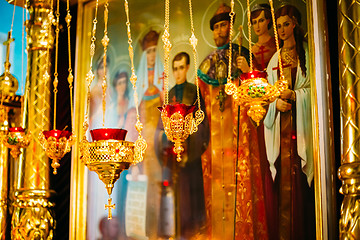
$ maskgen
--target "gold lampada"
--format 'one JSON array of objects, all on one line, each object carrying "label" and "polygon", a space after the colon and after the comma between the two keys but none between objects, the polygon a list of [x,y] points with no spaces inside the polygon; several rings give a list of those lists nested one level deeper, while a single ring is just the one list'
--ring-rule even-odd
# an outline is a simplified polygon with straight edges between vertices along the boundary
[{"label": "gold lampada", "polygon": [[7,148],[11,149],[10,152],[11,156],[16,160],[19,156],[21,152],[20,150],[21,148],[25,148],[29,146],[31,139],[31,134],[29,133],[25,133],[24,129],[20,127],[16,127],[12,128],[9,128],[5,135],[2,136],[2,142]]},{"label": "gold lampada", "polygon": [[[39,141],[41,145],[44,149],[48,157],[52,159],[53,174],[57,175],[57,168],[60,167],[59,160],[64,157],[64,155],[70,151],[73,144],[75,140],[75,136],[72,132],[64,130],[56,130],[56,113],[58,77],[58,73],[57,69],[58,65],[58,51],[59,29],[59,0],[57,1],[56,20],[54,17],[52,8],[48,16],[49,20],[47,27],[48,31],[51,32],[51,25],[54,24],[55,26],[56,41],[55,50],[55,64],[54,79],[53,83],[54,87],[53,93],[54,91],[54,117],[53,130],[40,132],[39,137]],[[71,119],[73,119],[72,114],[73,114],[72,99],[73,77],[71,65],[71,56],[70,33],[70,27],[71,17],[69,7],[69,0],[67,2],[67,15],[65,19],[67,24],[68,36],[68,47],[69,67],[68,69],[69,73],[67,79],[69,83],[70,93]],[[50,77],[47,70],[43,77],[47,79],[46,82]],[[47,69],[49,66],[49,58],[50,56],[48,47]]]},{"label": "gold lampada", "polygon": [[[232,63],[231,65],[232,44],[231,40],[233,31],[234,5],[234,0],[231,0],[230,24],[229,63],[227,83],[225,86],[225,91],[228,95],[232,95],[235,102],[239,105],[244,105],[245,107],[249,107],[247,114],[254,122],[257,127],[266,114],[266,110],[264,107],[275,100],[283,90],[287,89],[287,83],[284,77],[281,57],[278,58],[279,63],[280,79],[273,85],[269,84],[267,80],[267,76],[266,72],[253,70],[252,52],[251,43],[251,21],[250,2],[247,0],[247,8],[248,28],[249,40],[250,62],[250,72],[241,74],[241,86],[236,86],[231,79],[231,71]],[[274,27],[274,32],[277,52],[279,52],[279,47],[278,36],[276,27]],[[273,1],[269,0],[271,8],[271,13],[273,22],[275,25],[275,16],[274,12]],[[239,51],[241,51],[241,45],[240,47]]]},{"label": "gold lampada", "polygon": [[98,0],[96,0],[95,16],[93,21],[93,25],[90,49],[90,69],[86,76],[86,80],[88,83],[87,106],[83,126],[83,136],[80,145],[80,160],[88,167],[90,171],[95,171],[98,175],[101,181],[103,181],[109,195],[108,204],[105,204],[105,209],[108,209],[108,219],[112,219],[112,215],[111,210],[115,208],[115,204],[112,204],[111,194],[115,183],[119,178],[122,171],[129,168],[131,164],[136,164],[142,161],[147,145],[141,134],[143,126],[140,120],[138,105],[138,97],[136,87],[137,76],[135,74],[133,58],[133,51],[130,27],[128,1],[125,0],[125,10],[127,18],[126,22],[129,47],[129,53],[131,64],[131,69],[132,73],[130,79],[132,83],[134,91],[134,98],[137,115],[137,120],[135,127],[139,134],[135,143],[124,140],[127,132],[125,129],[116,129],[104,128],[105,124],[105,110],[106,104],[105,95],[107,86],[106,75],[106,60],[107,48],[109,43],[109,39],[107,35],[108,11],[108,0],[104,6],[104,21],[105,25],[104,36],[101,42],[104,48],[104,53],[103,64],[105,73],[103,78],[102,86],[103,128],[99,129],[90,130],[94,142],[89,142],[85,135],[88,129],[89,125],[88,121],[90,100],[90,87],[95,75],[92,70],[92,66],[95,49],[95,39],[98,5]]},{"label": "gold lampada", "polygon": [[[169,0],[165,0],[165,23],[164,27],[165,29],[162,38],[164,45],[164,53],[165,59],[164,68],[165,76],[164,80],[165,86],[165,101],[163,106],[159,108],[161,111],[161,117],[163,124],[165,133],[168,139],[174,143],[173,151],[177,154],[177,161],[181,162],[181,154],[184,150],[182,144],[190,135],[198,130],[198,126],[204,119],[204,113],[201,109],[199,88],[197,72],[195,77],[197,89],[197,97],[198,109],[195,113],[195,119],[193,116],[193,112],[197,106],[194,105],[188,106],[184,104],[177,104],[173,105],[169,104],[169,62],[171,47],[169,25],[170,25],[169,14]],[[192,2],[189,0],[189,4],[191,27],[191,36],[189,40],[193,50],[195,69],[197,69],[197,55],[196,48],[198,40],[194,33],[194,29],[192,9]]]}]

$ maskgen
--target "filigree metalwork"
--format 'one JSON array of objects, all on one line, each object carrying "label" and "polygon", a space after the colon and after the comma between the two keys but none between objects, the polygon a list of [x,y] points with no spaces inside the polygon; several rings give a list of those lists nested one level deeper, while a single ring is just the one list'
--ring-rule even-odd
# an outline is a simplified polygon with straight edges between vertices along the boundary
[{"label": "filigree metalwork", "polygon": [[175,145],[173,149],[177,156],[177,161],[180,162],[181,160],[181,153],[185,150],[182,146],[182,142],[183,142],[193,133],[197,131],[197,126],[202,122],[204,118],[204,114],[201,110],[197,111],[195,119],[193,117],[193,111],[196,106],[187,106],[184,104],[178,104],[174,105],[167,105],[162,108],[158,108],[161,110],[161,117],[163,124],[165,133],[167,137],[170,141],[174,142]]},{"label": "filigree metalwork", "polygon": [[[102,88],[103,128],[94,130],[90,130],[94,141],[90,143],[87,139],[85,134],[88,130],[89,126],[88,119],[89,121],[90,88],[91,84],[94,79],[94,74],[92,70],[92,64],[95,51],[95,47],[98,4],[98,0],[96,0],[95,14],[93,21],[93,28],[90,49],[90,68],[86,76],[86,80],[88,85],[87,102],[87,106],[83,123],[83,135],[80,144],[80,160],[88,167],[90,171],[95,171],[98,175],[101,181],[103,181],[109,195],[108,204],[105,204],[105,209],[108,209],[108,219],[112,218],[111,210],[115,208],[115,204],[111,204],[112,200],[110,196],[112,192],[115,183],[119,178],[122,171],[129,168],[131,164],[140,163],[143,159],[147,145],[141,134],[143,126],[140,120],[138,106],[138,98],[136,90],[136,84],[137,78],[135,74],[133,59],[133,50],[130,29],[129,13],[128,2],[125,0],[125,10],[127,19],[126,23],[129,47],[129,55],[131,63],[132,74],[130,78],[134,91],[134,100],[136,108],[137,120],[135,127],[139,134],[138,139],[133,143],[124,140],[127,131],[123,129],[109,129],[105,128],[106,92],[107,87],[106,74],[106,60],[107,48],[110,40],[107,34],[108,12],[108,0],[104,6],[104,21],[105,27],[104,32],[104,36],[101,42],[104,48],[103,65],[105,74],[102,80]],[[110,132],[115,134],[110,137]],[[95,131],[99,134],[95,137]]]},{"label": "filigree metalwork", "polygon": [[[39,137],[39,141],[41,145],[44,149],[48,157],[52,159],[51,167],[53,167],[53,174],[56,175],[57,173],[57,168],[59,168],[60,167],[59,160],[64,157],[66,153],[70,152],[71,148],[71,147],[74,143],[76,139],[74,135],[68,136],[70,137],[64,136],[60,137],[52,136],[46,136],[46,132],[48,131],[44,131],[40,133]],[[61,132],[63,131],[58,131]]]},{"label": "filigree metalwork", "polygon": [[24,133],[26,132],[22,129],[21,131],[16,131],[18,130],[3,132],[0,136],[1,142],[8,148],[10,149],[10,153],[13,158],[16,160],[21,152],[20,149],[28,147],[30,143],[31,139],[31,134],[29,133]]},{"label": "filigree metalwork", "polygon": [[[122,171],[128,169],[131,164],[136,164],[138,161],[133,157],[135,156],[134,149],[134,143],[126,141],[110,139],[106,140],[100,140],[92,142],[88,142],[85,138],[80,144],[80,158],[83,163],[88,167],[90,171],[95,171],[98,175],[100,180],[104,183],[110,197],[115,183],[119,178]],[[115,204],[111,205],[111,198],[109,197],[109,201],[105,208],[108,209],[108,219],[111,219],[112,217],[111,209],[115,208]],[[106,207],[107,206],[114,206],[112,207]]]},{"label": "filigree metalwork", "polygon": [[269,84],[266,78],[266,72],[260,72],[254,71],[249,73],[244,74],[240,77],[243,79],[240,86],[237,87],[233,82],[226,84],[225,89],[226,93],[232,95],[235,102],[239,105],[243,105],[249,108],[247,114],[255,123],[257,127],[260,122],[264,117],[266,113],[265,106],[274,101],[280,94],[279,87]]},{"label": "filigree metalwork", "polygon": [[[54,82],[53,80],[54,90],[54,124],[53,122],[54,129],[50,131],[42,131],[39,135],[39,141],[41,145],[45,151],[48,157],[52,159],[53,174],[56,175],[57,173],[57,169],[60,165],[59,160],[67,153],[71,150],[71,146],[75,143],[75,136],[68,131],[60,130],[56,130],[56,113],[58,77],[57,66],[58,68],[58,58],[59,24],[59,1],[57,7],[55,24],[56,30],[55,61]],[[67,79],[69,84],[70,93],[70,97],[71,119],[73,120],[72,94],[73,82],[73,78],[71,63],[71,53],[70,30],[70,26],[71,18],[69,6],[69,0],[67,0],[67,14],[65,20],[67,24],[68,40],[68,56],[69,62],[68,75]],[[46,70],[44,77],[45,81],[49,81],[50,76]],[[49,59],[47,59],[47,67],[49,67]],[[48,30],[50,31],[50,25]]]},{"label": "filigree metalwork", "polygon": [[[252,49],[250,46],[250,72],[241,75],[242,80],[241,85],[237,87],[232,81],[231,72],[232,65],[231,62],[232,57],[231,42],[230,40],[229,51],[228,81],[225,87],[225,91],[228,95],[232,95],[237,104],[250,108],[247,112],[248,116],[254,121],[256,126],[258,126],[260,122],[264,117],[266,113],[265,106],[274,101],[280,94],[284,90],[288,87],[284,77],[281,57],[278,57],[280,78],[278,80],[274,85],[270,85],[266,79],[267,75],[265,73],[253,70]],[[251,37],[250,2],[247,0],[247,7],[248,27],[249,41],[251,44]],[[230,28],[230,39],[232,39],[233,20],[234,8],[234,0],[231,0],[231,10],[230,17],[231,15]],[[276,44],[276,48],[278,52],[280,48],[278,38],[277,29],[274,27],[274,32]],[[270,0],[271,13],[274,24],[275,22],[275,15],[272,0]]]},{"label": "filigree metalwork", "polygon": [[[198,109],[195,114],[195,120],[193,117],[193,112],[196,106],[187,106],[184,104],[169,105],[169,63],[171,47],[169,26],[170,26],[169,12],[170,12],[169,0],[165,0],[165,16],[164,33],[162,37],[164,52],[164,57],[165,61],[164,66],[164,71],[165,75],[164,79],[165,99],[164,106],[159,108],[161,111],[161,117],[167,138],[175,144],[173,149],[177,156],[177,161],[181,162],[181,154],[184,150],[182,144],[192,133],[196,132],[200,123],[204,120],[205,114],[201,109],[200,100],[200,93],[197,72],[195,78],[197,90],[197,105]],[[198,41],[195,34],[193,19],[192,4],[191,0],[189,0],[189,6],[191,29],[191,37],[189,38],[189,42],[192,47],[193,51],[195,69],[197,69],[197,52],[196,48]]]}]

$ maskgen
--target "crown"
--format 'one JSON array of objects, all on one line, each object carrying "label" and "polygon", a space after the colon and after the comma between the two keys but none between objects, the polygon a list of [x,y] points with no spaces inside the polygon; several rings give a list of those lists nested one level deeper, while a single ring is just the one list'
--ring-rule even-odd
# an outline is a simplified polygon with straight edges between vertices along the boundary
[{"label": "crown", "polygon": [[153,30],[150,30],[144,37],[142,43],[142,49],[145,50],[150,47],[152,46],[156,46],[157,45],[160,33],[157,32]]},{"label": "crown", "polygon": [[229,13],[231,12],[231,8],[227,5],[224,3],[222,3],[217,10],[212,18],[211,17],[210,23],[210,27],[212,31],[214,29],[215,24],[221,21],[230,21],[230,17]]}]

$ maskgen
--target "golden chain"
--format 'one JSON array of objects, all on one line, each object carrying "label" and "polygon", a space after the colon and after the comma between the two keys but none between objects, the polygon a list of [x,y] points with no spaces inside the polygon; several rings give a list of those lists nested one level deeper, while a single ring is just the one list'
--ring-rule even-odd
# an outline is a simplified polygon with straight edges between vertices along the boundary
[{"label": "golden chain", "polygon": [[232,44],[233,26],[233,19],[235,14],[234,11],[234,0],[231,0],[231,12],[229,13],[230,17],[230,21],[229,38],[229,60],[228,75],[228,79],[227,77],[228,83],[231,83],[231,79],[232,65]]},{"label": "golden chain", "polygon": [[67,24],[68,40],[68,56],[69,60],[68,77],[67,79],[69,84],[70,94],[70,104],[71,118],[71,122],[74,127],[73,116],[73,92],[72,94],[73,86],[73,80],[74,78],[72,73],[71,54],[71,47],[70,30],[71,26],[70,25],[72,16],[70,14],[69,0],[67,0],[67,14],[65,20]]},{"label": "golden chain", "polygon": [[[22,26],[22,45],[21,50],[22,48],[21,63],[21,82],[23,81],[24,77],[24,68],[23,70],[24,62],[24,41],[25,35],[24,30],[24,26]],[[24,96],[21,101],[21,118],[24,114],[24,105],[25,97],[27,96],[24,92]],[[24,16],[26,13],[26,9],[25,4],[26,4],[25,0],[23,1],[24,7],[22,13],[22,20],[24,23],[27,22],[25,19],[27,15],[25,16]],[[21,85],[21,92],[23,92],[24,91],[24,87],[22,83]],[[24,84],[26,82],[25,80]],[[26,89],[25,90],[26,92]]]},{"label": "golden chain", "polygon": [[129,1],[125,0],[124,5],[125,5],[125,9],[127,21],[126,22],[128,39],[129,49],[128,47],[129,53],[129,55],[131,63],[131,75],[130,80],[133,86],[134,93],[133,93],[136,110],[137,116],[137,121],[135,125],[136,130],[137,130],[139,135],[137,140],[135,141],[134,158],[136,161],[136,163],[143,161],[143,159],[147,145],[146,140],[142,137],[141,132],[143,128],[143,124],[140,121],[139,111],[138,106],[138,97],[136,84],[137,80],[137,77],[135,73],[134,62],[133,57],[134,59],[134,53],[132,45],[131,30],[130,31],[129,9],[128,2]]},{"label": "golden chain", "polygon": [[251,1],[247,0],[247,10],[248,26],[249,43],[249,54],[250,60],[249,58],[250,62],[250,72],[253,71],[253,66],[252,51],[251,42],[252,44],[251,38],[252,40],[251,35],[251,15],[250,6],[250,2]]},{"label": "golden chain", "polygon": [[269,0],[270,5],[271,9],[272,20],[273,22],[274,33],[275,37],[276,49],[279,55],[278,57],[279,67],[280,75],[280,79],[282,79],[284,78],[283,71],[282,60],[280,55],[280,51],[278,36],[277,27],[275,17],[274,9],[273,5],[273,1],[271,0]]},{"label": "golden chain", "polygon": [[141,119],[139,118],[138,99],[137,88],[136,84],[137,80],[137,77],[135,73],[134,60],[134,53],[132,43],[131,33],[129,15],[129,11],[128,2],[129,1],[125,0],[125,9],[127,20],[126,22],[128,39],[129,49],[128,47],[129,53],[129,55],[131,63],[131,75],[130,80],[133,86],[134,96],[135,108],[136,106],[137,120]]},{"label": "golden chain", "polygon": [[96,0],[95,11],[93,22],[92,34],[91,38],[90,51],[90,62],[89,71],[86,75],[86,82],[88,83],[87,100],[87,106],[85,114],[85,118],[83,124],[83,137],[86,141],[86,132],[88,128],[89,113],[90,103],[90,90],[91,84],[94,79],[95,76],[92,70],[93,59],[95,52],[95,44],[96,36],[95,38],[97,21],[98,8],[99,0]]},{"label": "golden chain", "polygon": [[201,110],[200,98],[199,81],[197,73],[197,52],[196,48],[198,41],[198,40],[195,35],[193,20],[193,15],[192,2],[193,1],[189,0],[189,10],[190,14],[191,30],[191,36],[189,40],[191,45],[193,49],[194,60],[195,72],[195,78],[197,90],[197,95],[198,109]]},{"label": "golden chain", "polygon": [[11,31],[10,37],[10,39],[12,34],[14,21],[15,14],[16,0],[15,0],[13,4],[14,4],[13,12],[12,19],[11,28],[10,33]]},{"label": "golden chain", "polygon": [[[53,8],[53,0],[51,0],[50,5],[50,11],[48,15],[48,20],[43,23],[44,24],[43,27],[47,33],[50,41],[50,39],[52,34],[51,32],[52,28],[51,26],[56,24],[56,21],[54,17]],[[50,44],[47,44],[47,50],[45,71],[43,75],[44,85],[45,86],[47,86],[50,79],[49,71],[51,70],[49,69],[50,63]],[[44,120],[45,118],[43,117],[41,122],[41,126],[44,126]],[[45,96],[43,96],[43,103],[45,106]],[[32,102],[32,101],[30,98],[29,100]],[[25,90],[29,90],[31,89],[27,89]],[[27,87],[30,88],[30,86]],[[46,92],[42,93],[45,94],[45,93]]]},{"label": "golden chain", "polygon": [[142,138],[141,134],[142,126],[140,119],[138,105],[138,98],[136,82],[137,82],[137,77],[135,73],[134,60],[134,53],[132,43],[131,33],[129,15],[129,9],[128,2],[129,1],[125,0],[125,10],[127,19],[126,24],[127,28],[128,42],[129,46],[128,51],[129,49],[129,55],[131,63],[131,75],[130,80],[133,86],[133,89],[134,93],[133,93],[137,117],[136,130],[138,131],[140,138]]},{"label": "golden chain", "polygon": [[58,81],[58,49],[59,31],[59,15],[60,17],[59,8],[59,0],[57,0],[57,7],[55,15],[56,15],[56,27],[55,32],[56,36],[55,53],[55,62],[54,79],[53,84],[54,88],[53,93],[54,91],[54,117],[53,122],[54,120],[53,129],[56,129],[56,113],[57,107],[56,109],[57,101],[57,95],[58,89],[57,91]]},{"label": "golden chain", "polygon": [[163,49],[164,47],[164,71],[165,75],[164,79],[165,89],[165,104],[166,106],[169,102],[169,95],[168,97],[169,91],[169,62],[171,47],[170,36],[169,25],[170,27],[169,14],[170,7],[169,4],[169,0],[165,0],[165,17],[164,32],[162,38],[162,40],[164,44]]},{"label": "golden chain", "polygon": [[107,70],[106,72],[107,64],[107,48],[109,43],[109,39],[107,34],[108,14],[108,4],[109,6],[108,0],[106,0],[106,2],[104,6],[104,36],[101,42],[104,48],[103,64],[104,76],[103,75],[102,89],[103,93],[102,94],[102,101],[103,115],[103,119],[102,126],[105,127],[105,119],[106,103],[106,99],[107,79]]}]

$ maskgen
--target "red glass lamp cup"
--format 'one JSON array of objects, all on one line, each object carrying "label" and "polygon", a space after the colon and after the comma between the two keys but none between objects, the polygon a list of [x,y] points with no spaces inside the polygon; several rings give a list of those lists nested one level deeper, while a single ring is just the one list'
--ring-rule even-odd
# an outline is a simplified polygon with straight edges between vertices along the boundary
[{"label": "red glass lamp cup", "polygon": [[25,132],[25,129],[21,127],[12,127],[7,130],[10,132],[16,132],[21,133]]},{"label": "red glass lamp cup", "polygon": [[125,140],[126,134],[127,134],[127,130],[123,129],[107,128],[102,128],[98,129],[90,130],[91,138],[92,136],[93,141],[106,140],[111,140],[109,139],[118,140]]},{"label": "red glass lamp cup", "polygon": [[[169,105],[165,105],[165,110],[168,118],[169,117],[170,118],[174,113],[178,113],[182,115],[184,117],[188,115],[189,113],[193,113],[196,107],[197,106],[191,105],[189,106],[185,104],[177,104],[173,105],[167,104]],[[158,108],[161,112],[164,108],[162,107],[158,107]]]},{"label": "red glass lamp cup", "polygon": [[46,140],[50,138],[48,137],[53,137],[58,140],[63,137],[66,137],[64,138],[69,139],[72,134],[70,131],[62,130],[50,130],[48,131],[43,131],[44,136]]},{"label": "red glass lamp cup", "polygon": [[244,73],[243,72],[240,76],[241,80],[247,80],[257,78],[262,78],[266,79],[267,75],[267,72],[263,71],[257,71],[255,70],[250,72]]}]

